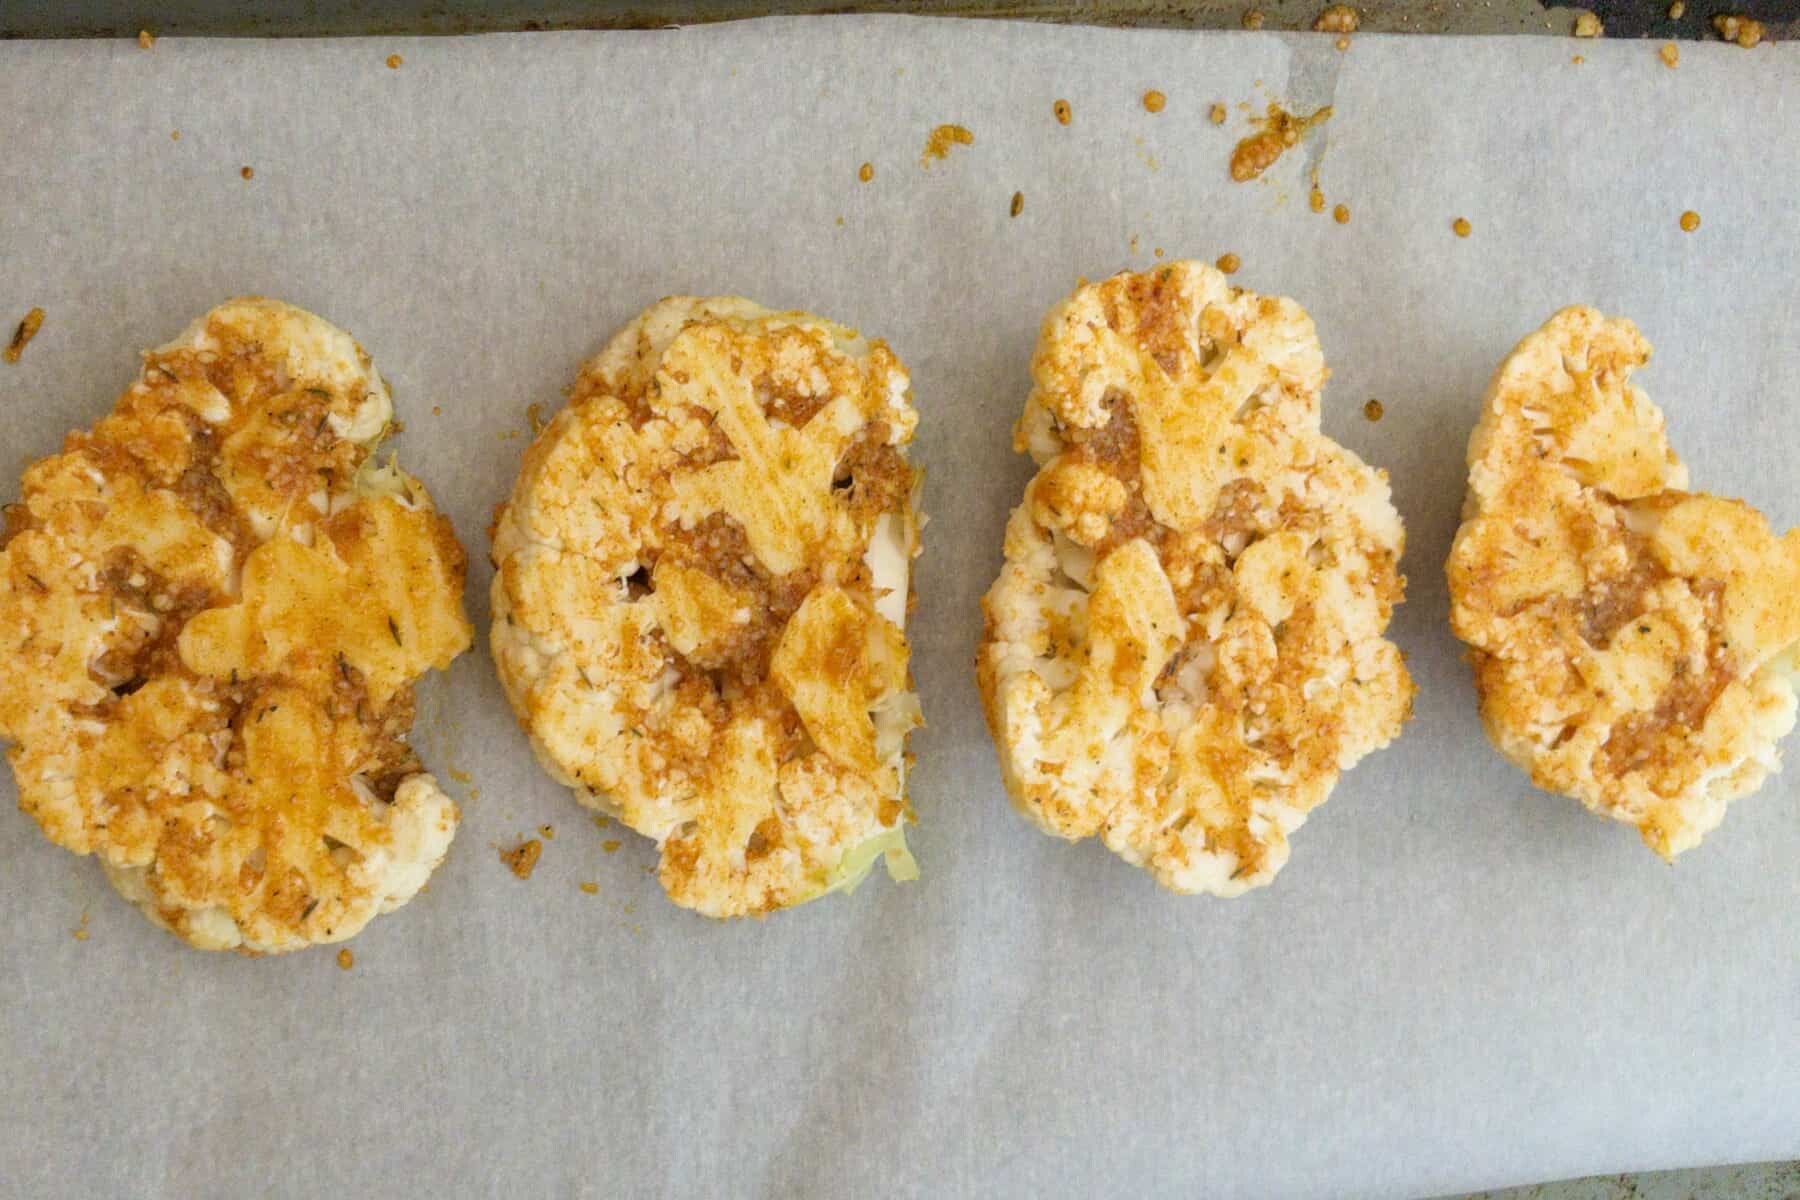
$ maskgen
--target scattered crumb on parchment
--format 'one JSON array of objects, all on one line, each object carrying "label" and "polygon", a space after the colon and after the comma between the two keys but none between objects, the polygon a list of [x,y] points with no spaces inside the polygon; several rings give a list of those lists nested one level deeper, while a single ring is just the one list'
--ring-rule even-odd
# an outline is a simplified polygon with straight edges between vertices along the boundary
[{"label": "scattered crumb on parchment", "polygon": [[353,951],[347,946],[339,950],[336,957],[336,961],[339,968],[346,971],[350,970],[354,966],[355,960]]},{"label": "scattered crumb on parchment", "polygon": [[247,181],[254,179],[254,168],[249,165],[243,165],[240,170],[240,174],[243,179]]},{"label": "scattered crumb on parchment", "polygon": [[472,776],[466,772],[451,766],[447,771],[448,776],[454,781],[462,785],[466,785],[472,782]]},{"label": "scattered crumb on parchment", "polygon": [[597,895],[599,891],[599,883],[592,881],[585,881],[578,884],[579,889],[584,893],[591,896]]},{"label": "scattered crumb on parchment", "polygon": [[153,48],[156,40],[155,36],[148,30],[141,29],[136,36],[136,40],[139,47],[146,50]]},{"label": "scattered crumb on parchment", "polygon": [[1371,422],[1377,422],[1381,420],[1384,414],[1384,407],[1380,399],[1372,398],[1365,403],[1364,410],[1365,418]]},{"label": "scattered crumb on parchment", "polygon": [[1349,223],[1351,216],[1351,212],[1347,204],[1338,203],[1333,210],[1333,219],[1336,223],[1341,225]]},{"label": "scattered crumb on parchment", "polygon": [[554,840],[555,836],[555,830],[553,825],[547,823],[540,825],[538,831],[541,837],[546,841]]},{"label": "scattered crumb on parchment", "polygon": [[386,66],[391,70],[397,70],[403,65],[404,61],[403,57],[399,53],[389,54],[386,60]]},{"label": "scattered crumb on parchment", "polygon": [[1579,38],[1590,39],[1602,37],[1604,33],[1604,27],[1600,18],[1593,12],[1586,10],[1577,10],[1572,32],[1575,37]]},{"label": "scattered crumb on parchment", "polygon": [[619,840],[609,839],[602,842],[602,851],[608,854],[616,853],[621,848],[622,844]]},{"label": "scattered crumb on parchment", "polygon": [[536,838],[522,841],[511,849],[503,849],[498,853],[501,860],[518,879],[525,880],[529,879],[542,853],[542,843]]},{"label": "scattered crumb on parchment", "polygon": [[870,183],[874,177],[875,170],[872,163],[866,161],[860,165],[858,172],[858,178],[861,183]]},{"label": "scattered crumb on parchment", "polygon": [[1219,257],[1216,261],[1216,268],[1227,276],[1235,274],[1241,268],[1241,261],[1238,254],[1227,252]]},{"label": "scattered crumb on parchment", "polygon": [[1356,9],[1349,5],[1341,4],[1333,4],[1322,11],[1314,21],[1313,31],[1345,34],[1357,32],[1359,26],[1359,15]]},{"label": "scattered crumb on parchment", "polygon": [[1658,53],[1661,60],[1666,66],[1672,69],[1679,66],[1679,47],[1674,41],[1664,43],[1659,49]]},{"label": "scattered crumb on parchment", "polygon": [[954,124],[943,124],[935,127],[928,135],[921,156],[921,165],[928,168],[932,161],[946,159],[954,145],[971,145],[975,139],[973,133],[965,127]]},{"label": "scattered crumb on parchment", "polygon": [[1335,45],[1335,49],[1340,52],[1347,51],[1351,44],[1351,39],[1347,36],[1341,36],[1336,39]]},{"label": "scattered crumb on parchment", "polygon": [[1260,119],[1261,130],[1239,140],[1230,158],[1230,176],[1234,181],[1245,182],[1256,178],[1277,161],[1285,151],[1296,145],[1308,130],[1330,119],[1333,111],[1332,106],[1323,106],[1308,117],[1298,118],[1288,113],[1278,103],[1270,103],[1265,116]]},{"label": "scattered crumb on parchment", "polygon": [[534,437],[541,433],[546,424],[542,414],[541,403],[533,402],[527,405],[526,413],[529,429]]},{"label": "scattered crumb on parchment", "polygon": [[1158,89],[1149,89],[1142,95],[1142,103],[1145,110],[1153,114],[1162,112],[1166,106],[1166,95]]},{"label": "scattered crumb on parchment", "polygon": [[1223,125],[1226,121],[1228,115],[1226,106],[1221,102],[1216,102],[1211,105],[1209,112],[1209,118],[1214,125]]},{"label": "scattered crumb on parchment", "polygon": [[9,343],[0,354],[5,362],[15,364],[19,362],[24,349],[38,333],[45,318],[45,311],[40,307],[33,307],[19,323]]},{"label": "scattered crumb on parchment", "polygon": [[1453,233],[1459,238],[1468,238],[1472,231],[1472,225],[1466,218],[1458,216],[1452,223]]},{"label": "scattered crumb on parchment", "polygon": [[1015,218],[1022,213],[1024,205],[1024,199],[1022,191],[1015,191],[1011,198],[1009,206],[1009,216]]},{"label": "scattered crumb on parchment", "polygon": [[1070,103],[1065,99],[1059,99],[1054,102],[1053,111],[1055,118],[1059,124],[1066,126],[1070,124],[1072,119],[1072,109]]},{"label": "scattered crumb on parchment", "polygon": [[1712,18],[1712,26],[1722,39],[1746,49],[1754,48],[1762,41],[1766,31],[1762,22],[1742,15],[1732,14],[1719,14]]},{"label": "scattered crumb on parchment", "polygon": [[1692,233],[1700,227],[1701,221],[1700,215],[1696,211],[1688,210],[1679,215],[1679,228],[1684,232]]},{"label": "scattered crumb on parchment", "polygon": [[79,924],[72,932],[73,940],[84,942],[88,940],[90,935],[89,929],[90,913],[88,909],[84,907],[81,914]]},{"label": "scattered crumb on parchment", "polygon": [[1574,65],[1581,65],[1585,63],[1585,56],[1577,54],[1571,57],[1571,63]]},{"label": "scattered crumb on parchment", "polygon": [[609,827],[611,823],[610,818],[603,814],[595,814],[592,819],[596,827],[603,830]]}]

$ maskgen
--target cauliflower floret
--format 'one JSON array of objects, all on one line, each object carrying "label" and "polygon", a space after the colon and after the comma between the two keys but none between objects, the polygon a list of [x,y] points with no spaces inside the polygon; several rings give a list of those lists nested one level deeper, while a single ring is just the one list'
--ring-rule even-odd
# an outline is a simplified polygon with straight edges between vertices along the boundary
[{"label": "cauliflower floret", "polygon": [[630,323],[580,372],[567,404],[527,451],[519,479],[495,523],[492,650],[506,691],[546,770],[592,806],[659,843],[661,884],[676,903],[715,917],[770,913],[855,884],[879,856],[897,880],[916,874],[905,848],[904,740],[919,720],[904,635],[911,560],[919,551],[915,472],[903,457],[917,422],[905,368],[885,345],[806,313],[773,313],[740,298],[664,299]]},{"label": "cauliflower floret", "polygon": [[1470,474],[1464,517],[1448,563],[1453,629],[1469,646],[1484,723],[1494,744],[1541,788],[1572,796],[1591,810],[1637,826],[1645,843],[1666,859],[1694,846],[1722,820],[1728,801],[1755,790],[1779,764],[1777,742],[1795,725],[1794,657],[1800,638],[1800,530],[1776,538],[1761,514],[1743,503],[1686,491],[1687,475],[1665,438],[1663,416],[1628,377],[1649,359],[1650,346],[1631,322],[1569,307],[1519,344],[1498,370],[1486,394],[1468,452]]},{"label": "cauliflower floret", "polygon": [[1294,302],[1233,289],[1212,266],[1184,261],[1083,286],[1046,316],[1015,444],[1043,465],[1006,528],[1004,569],[984,600],[986,624],[976,669],[1007,788],[1019,808],[1046,832],[1071,840],[1092,836],[1172,890],[1230,896],[1269,882],[1288,857],[1287,837],[1326,796],[1341,772],[1394,738],[1410,712],[1413,687],[1396,648],[1381,637],[1404,586],[1397,569],[1404,535],[1384,477],[1320,434],[1319,395],[1326,371],[1311,321]]},{"label": "cauliflower floret", "polygon": [[270,953],[351,937],[374,916],[409,901],[442,858],[455,832],[458,812],[404,742],[413,717],[412,681],[428,667],[444,668],[472,639],[461,605],[464,555],[421,484],[394,468],[368,470],[369,454],[391,420],[390,396],[366,355],[347,334],[315,316],[275,301],[246,297],[214,308],[175,341],[147,354],[140,378],[91,432],[71,433],[62,452],[31,465],[0,545],[0,738],[7,739],[22,806],[55,842],[79,854],[98,854],[113,885],[154,920],[195,946]]}]

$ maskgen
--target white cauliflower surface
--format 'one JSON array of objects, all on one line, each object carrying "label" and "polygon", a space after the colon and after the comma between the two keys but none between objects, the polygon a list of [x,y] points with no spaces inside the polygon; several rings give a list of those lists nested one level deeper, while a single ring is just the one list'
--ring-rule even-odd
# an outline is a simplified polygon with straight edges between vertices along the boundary
[{"label": "white cauliflower surface", "polygon": [[26,470],[20,502],[6,507],[0,558],[0,726],[24,808],[56,844],[98,857],[115,887],[155,921],[197,947],[273,953],[346,938],[415,895],[448,850],[459,814],[407,745],[415,679],[429,667],[445,668],[472,638],[461,604],[464,557],[451,528],[418,481],[369,457],[393,415],[389,393],[366,354],[347,334],[316,316],[270,299],[238,298],[209,311],[174,341],[145,355],[141,374],[108,416]]},{"label": "white cauliflower surface", "polygon": [[1041,465],[1006,528],[1004,568],[988,593],[976,671],[1007,788],[1019,809],[1045,831],[1073,841],[1092,836],[1172,890],[1233,896],[1271,881],[1288,857],[1288,836],[1331,791],[1340,773],[1396,736],[1409,714],[1414,689],[1397,648],[1382,636],[1404,587],[1398,568],[1404,534],[1384,476],[1320,433],[1320,391],[1327,373],[1312,322],[1293,301],[1238,290],[1210,265],[1183,262],[1082,286],[1046,316],[1032,364],[1033,384],[1014,441]]},{"label": "white cauliflower surface", "polygon": [[670,297],[638,316],[581,370],[565,408],[540,432],[495,523],[492,651],[505,689],[545,768],[586,803],[659,843],[661,884],[674,902],[712,917],[766,914],[857,883],[879,856],[896,879],[916,874],[905,846],[904,738],[919,721],[905,636],[911,558],[918,553],[917,475],[904,456],[917,422],[905,368],[886,345],[804,312],[773,313],[743,299]]},{"label": "white cauliflower surface", "polygon": [[1569,307],[1521,342],[1493,377],[1471,440],[1465,517],[1448,563],[1453,630],[1468,644],[1485,725],[1494,744],[1541,788],[1571,796],[1592,810],[1636,826],[1646,844],[1666,859],[1694,846],[1722,820],[1729,801],[1755,790],[1779,764],[1777,743],[1795,723],[1794,655],[1800,640],[1800,530],[1777,538],[1762,515],[1742,502],[1687,491],[1687,472],[1666,440],[1663,415],[1629,378],[1650,356],[1650,346],[1631,322]]}]

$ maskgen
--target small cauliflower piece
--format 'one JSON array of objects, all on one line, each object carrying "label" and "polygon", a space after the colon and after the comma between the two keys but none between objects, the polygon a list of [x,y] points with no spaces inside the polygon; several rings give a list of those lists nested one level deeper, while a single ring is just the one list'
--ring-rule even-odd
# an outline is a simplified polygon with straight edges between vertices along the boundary
[{"label": "small cauliflower piece", "polygon": [[140,378],[92,431],[71,433],[62,452],[31,465],[0,540],[0,726],[24,808],[60,846],[100,858],[113,885],[153,920],[195,946],[264,954],[344,939],[415,896],[444,855],[457,828],[458,812],[404,741],[413,718],[412,682],[428,668],[444,669],[472,638],[461,604],[464,558],[450,526],[417,480],[369,461],[393,414],[387,386],[350,335],[311,314],[272,300],[244,297],[214,308],[173,342],[146,354]]},{"label": "small cauliflower piece", "polygon": [[1230,896],[1269,883],[1288,857],[1288,835],[1327,797],[1339,774],[1395,737],[1409,714],[1414,689],[1397,648],[1381,637],[1405,584],[1397,570],[1404,534],[1384,476],[1320,434],[1319,394],[1326,372],[1312,322],[1293,301],[1237,290],[1211,265],[1182,262],[1081,287],[1046,316],[1033,362],[1033,384],[1014,441],[1042,465],[1006,528],[1004,568],[983,602],[986,619],[976,675],[1009,794],[1042,830],[1072,840],[1093,836],[1172,890]]},{"label": "small cauliflower piece", "polygon": [[1484,724],[1494,745],[1541,788],[1577,798],[1591,810],[1636,826],[1646,844],[1667,860],[1694,846],[1722,820],[1729,801],[1755,790],[1780,763],[1776,744],[1796,723],[1795,651],[1800,642],[1800,530],[1777,538],[1759,512],[1740,502],[1687,491],[1687,472],[1666,440],[1663,415],[1629,379],[1651,352],[1635,325],[1585,308],[1568,308],[1517,345],[1490,383],[1468,450],[1469,484],[1463,519],[1448,562],[1452,628],[1469,647]]},{"label": "small cauliflower piece", "polygon": [[568,403],[529,448],[511,498],[495,520],[492,649],[507,694],[546,769],[585,803],[655,840],[661,849],[660,881],[674,902],[712,917],[760,915],[854,886],[880,857],[896,880],[917,875],[905,845],[904,738],[919,721],[904,635],[911,559],[918,553],[917,474],[904,457],[917,422],[905,369],[886,345],[804,312],[775,313],[740,298],[671,297],[640,314],[579,374]]}]

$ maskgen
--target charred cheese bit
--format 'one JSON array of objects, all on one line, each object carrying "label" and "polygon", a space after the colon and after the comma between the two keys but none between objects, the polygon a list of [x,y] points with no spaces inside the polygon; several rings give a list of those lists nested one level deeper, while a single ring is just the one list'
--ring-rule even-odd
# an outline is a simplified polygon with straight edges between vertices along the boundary
[{"label": "charred cheese bit", "polygon": [[660,881],[675,902],[715,917],[768,913],[855,883],[880,856],[897,879],[911,876],[904,845],[903,739],[918,720],[903,632],[910,560],[917,552],[916,475],[903,456],[916,424],[905,370],[885,345],[805,313],[773,313],[741,299],[670,298],[640,315],[582,370],[567,407],[538,435],[494,530],[493,652],[510,699],[549,770],[588,803],[661,845]]},{"label": "charred cheese bit", "polygon": [[1319,393],[1326,371],[1310,319],[1291,301],[1239,291],[1204,263],[1182,262],[1081,287],[1045,318],[1016,444],[1043,465],[1007,527],[1004,569],[983,603],[987,619],[976,670],[1007,787],[1018,807],[1046,831],[1072,840],[1092,835],[1175,891],[1232,895],[1269,882],[1288,856],[1286,837],[1330,791],[1341,771],[1394,738],[1409,712],[1413,689],[1396,648],[1381,637],[1404,584],[1396,570],[1404,535],[1384,478],[1319,433]]},{"label": "charred cheese bit", "polygon": [[1630,322],[1572,307],[1559,313],[1515,348],[1491,382],[1469,449],[1469,497],[1448,566],[1454,631],[1469,645],[1484,722],[1495,745],[1540,787],[1576,798],[1592,810],[1636,826],[1648,846],[1667,859],[1693,846],[1721,821],[1729,801],[1756,789],[1779,764],[1777,743],[1795,723],[1794,652],[1800,641],[1800,531],[1777,537],[1760,514],[1741,502],[1688,492],[1687,473],[1666,440],[1663,416],[1629,377],[1650,358],[1650,346]]},{"label": "charred cheese bit", "polygon": [[113,885],[155,920],[196,946],[272,953],[345,938],[415,895],[448,848],[458,814],[404,742],[413,714],[412,681],[428,667],[445,667],[471,638],[461,607],[462,550],[420,484],[392,468],[372,470],[366,461],[392,415],[387,390],[360,346],[320,318],[271,300],[231,300],[195,322],[178,340],[148,354],[140,378],[91,432],[71,433],[62,452],[29,467],[0,548],[0,634],[11,653],[0,661],[0,737],[8,738],[22,805],[59,845],[100,856]]}]

